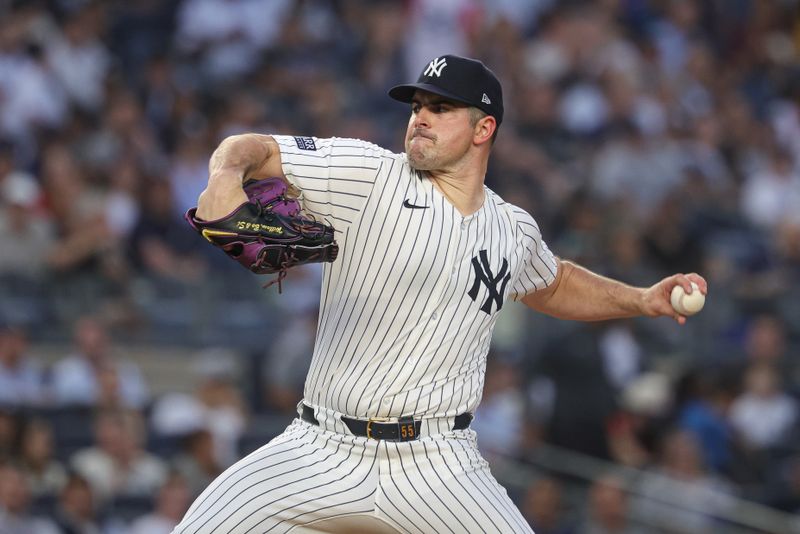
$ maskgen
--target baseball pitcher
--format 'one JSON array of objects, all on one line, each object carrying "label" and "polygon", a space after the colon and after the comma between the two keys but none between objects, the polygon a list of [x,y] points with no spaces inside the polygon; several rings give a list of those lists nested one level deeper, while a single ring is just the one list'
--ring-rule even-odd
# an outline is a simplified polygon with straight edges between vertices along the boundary
[{"label": "baseball pitcher", "polygon": [[602,277],[551,253],[532,215],[505,201],[483,184],[492,146],[504,116],[501,83],[482,62],[448,54],[427,63],[416,83],[393,87],[388,95],[411,106],[403,153],[398,154],[357,139],[248,134],[225,138],[211,158],[208,186],[186,218],[203,237],[254,272],[279,274],[299,263],[324,261],[320,314],[313,358],[296,419],[283,433],[227,470],[198,497],[176,530],[176,534],[321,532],[512,533],[532,531],[503,488],[496,481],[478,450],[470,422],[481,397],[490,341],[496,318],[510,298],[556,318],[590,321],[637,316],[671,316],[682,325],[687,320],[670,305],[670,292],[678,284],[691,294],[693,281],[705,295],[707,282],[698,274],[676,274],[644,289]]}]

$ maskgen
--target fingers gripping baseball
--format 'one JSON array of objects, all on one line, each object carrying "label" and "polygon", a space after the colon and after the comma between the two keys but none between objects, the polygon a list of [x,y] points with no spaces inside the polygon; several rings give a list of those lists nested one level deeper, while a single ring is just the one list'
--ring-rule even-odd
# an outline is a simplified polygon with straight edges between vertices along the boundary
[{"label": "fingers gripping baseball", "polygon": [[666,278],[644,291],[643,298],[643,313],[651,317],[666,316],[671,317],[681,325],[685,324],[688,316],[698,312],[703,306],[708,289],[706,280],[701,276],[695,273],[677,274]]}]

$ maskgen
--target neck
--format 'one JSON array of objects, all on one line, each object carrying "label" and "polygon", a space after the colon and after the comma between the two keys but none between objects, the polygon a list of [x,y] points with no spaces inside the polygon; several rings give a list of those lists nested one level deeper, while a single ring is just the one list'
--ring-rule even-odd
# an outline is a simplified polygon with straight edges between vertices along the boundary
[{"label": "neck", "polygon": [[480,209],[483,204],[485,195],[484,188],[484,181],[487,168],[487,160],[461,166],[457,170],[429,171],[425,173],[435,187],[459,212],[464,217],[471,215]]}]

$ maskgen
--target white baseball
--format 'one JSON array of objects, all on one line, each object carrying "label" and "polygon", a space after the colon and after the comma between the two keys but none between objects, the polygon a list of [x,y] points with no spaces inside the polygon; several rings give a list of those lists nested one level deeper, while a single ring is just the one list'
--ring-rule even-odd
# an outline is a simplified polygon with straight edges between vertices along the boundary
[{"label": "white baseball", "polygon": [[705,301],[705,297],[699,289],[698,285],[694,282],[691,282],[692,290],[692,294],[687,294],[681,285],[675,286],[672,291],[670,300],[673,307],[676,311],[682,315],[687,316],[696,314],[703,308]]}]

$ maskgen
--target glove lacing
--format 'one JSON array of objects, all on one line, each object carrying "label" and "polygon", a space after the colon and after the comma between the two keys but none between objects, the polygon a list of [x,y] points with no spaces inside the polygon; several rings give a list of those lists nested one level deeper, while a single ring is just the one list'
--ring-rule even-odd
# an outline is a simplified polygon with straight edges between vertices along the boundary
[{"label": "glove lacing", "polygon": [[[292,262],[296,260],[294,253],[289,248],[289,252],[283,251],[282,252],[283,259],[280,264],[280,268],[277,272],[277,277],[268,282],[261,287],[266,289],[277,283],[278,285],[278,291],[280,295],[282,292],[282,280],[288,275],[288,269],[292,266]],[[267,254],[262,254],[258,259],[255,265],[260,268]]]},{"label": "glove lacing", "polygon": [[[279,294],[282,294],[282,280],[285,279],[288,273],[288,269],[292,267],[297,259],[292,249],[288,246],[281,251],[282,259],[280,263],[280,268],[277,272],[277,277],[263,285],[262,288],[266,289],[277,283]],[[309,213],[303,217],[292,218],[293,225],[303,237],[308,237],[308,231],[311,229],[318,230],[317,221],[313,214]],[[284,194],[280,194],[264,205],[259,199],[254,199],[259,211],[259,217],[263,217],[266,212],[274,213],[273,206],[278,202],[283,202],[288,205],[289,201]],[[261,254],[254,264],[255,268],[260,268],[266,258],[266,254]]]}]

